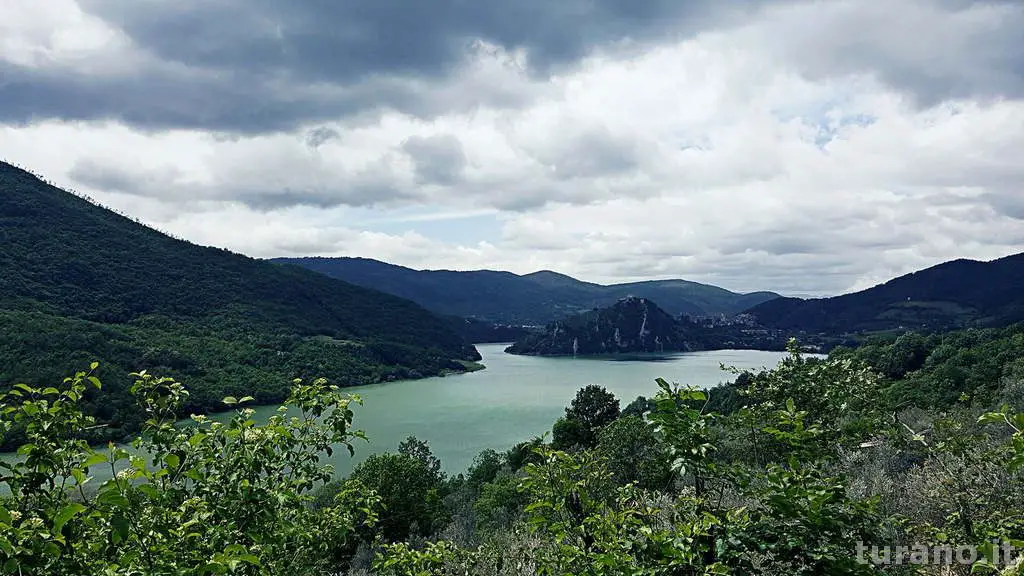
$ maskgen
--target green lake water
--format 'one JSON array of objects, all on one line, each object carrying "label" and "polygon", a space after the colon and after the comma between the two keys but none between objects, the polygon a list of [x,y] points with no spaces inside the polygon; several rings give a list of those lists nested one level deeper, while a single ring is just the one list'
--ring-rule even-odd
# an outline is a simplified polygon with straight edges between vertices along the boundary
[{"label": "green lake water", "polygon": [[[336,451],[329,461],[340,475],[348,474],[354,464],[377,452],[394,451],[401,440],[411,435],[427,441],[447,472],[456,473],[463,471],[480,451],[490,448],[501,451],[548,430],[581,387],[591,384],[604,386],[618,397],[623,408],[639,395],[652,396],[657,392],[656,378],[707,388],[732,380],[731,375],[719,369],[722,364],[743,369],[772,368],[785,354],[780,352],[730,350],[686,353],[637,359],[579,358],[550,358],[510,355],[503,352],[507,344],[478,344],[486,370],[466,374],[356,387],[347,390],[362,396],[364,405],[355,407],[355,427],[366,432],[370,442],[357,441],[354,459],[344,450]],[[257,420],[273,414],[275,407],[255,407]],[[95,470],[95,481],[102,481],[102,471]],[[212,416],[220,420],[228,419],[227,413]],[[2,454],[0,458],[11,458],[12,454]]]},{"label": "green lake water", "polygon": [[[509,355],[504,353],[505,344],[478,344],[486,369],[468,374],[365,386],[351,389],[362,397],[364,405],[355,407],[355,426],[365,431],[370,441],[357,443],[355,458],[336,455],[333,463],[340,474],[347,472],[352,465],[372,453],[396,449],[399,442],[411,434],[427,442],[446,470],[455,473],[463,471],[480,451],[489,448],[501,451],[550,429],[580,388],[589,384],[602,385],[618,397],[623,408],[639,395],[652,396],[657,392],[656,378],[704,387],[712,387],[733,378],[719,368],[721,364],[750,369],[775,366],[785,353],[758,351],[719,351],[678,354],[657,359],[629,360],[554,358]],[[270,414],[273,408],[258,408],[258,414]]]}]

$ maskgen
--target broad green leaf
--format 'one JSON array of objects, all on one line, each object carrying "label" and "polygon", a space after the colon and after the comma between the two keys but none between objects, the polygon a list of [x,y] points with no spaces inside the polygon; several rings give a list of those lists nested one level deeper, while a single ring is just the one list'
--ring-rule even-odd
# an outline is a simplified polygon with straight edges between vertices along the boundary
[{"label": "broad green leaf", "polygon": [[65,524],[69,521],[76,515],[86,510],[86,507],[79,503],[75,502],[67,505],[63,508],[60,511],[54,518],[52,532],[55,534],[59,534]]},{"label": "broad green leaf", "polygon": [[1004,422],[1004,414],[997,412],[989,412],[980,416],[977,421],[980,424],[987,424],[1000,422]]},{"label": "broad green leaf", "polygon": [[177,469],[180,464],[180,457],[175,454],[168,454],[164,459],[168,466],[173,469]]},{"label": "broad green leaf", "polygon": [[128,538],[130,531],[130,526],[125,516],[118,514],[111,517],[111,526],[113,526],[114,532],[122,541]]},{"label": "broad green leaf", "polygon": [[215,561],[210,561],[200,569],[200,574],[222,574],[227,572],[227,567],[223,564],[219,562]]},{"label": "broad green leaf", "polygon": [[108,458],[106,454],[100,453],[94,453],[85,460],[82,465],[87,468],[88,467],[108,462]]},{"label": "broad green leaf", "polygon": [[97,502],[124,509],[129,507],[130,503],[125,496],[115,490],[108,490],[108,491],[100,493],[97,498]]},{"label": "broad green leaf", "polygon": [[244,555],[237,556],[236,559],[241,562],[245,562],[251,565],[259,567],[261,563],[258,557],[252,554],[242,554]]}]

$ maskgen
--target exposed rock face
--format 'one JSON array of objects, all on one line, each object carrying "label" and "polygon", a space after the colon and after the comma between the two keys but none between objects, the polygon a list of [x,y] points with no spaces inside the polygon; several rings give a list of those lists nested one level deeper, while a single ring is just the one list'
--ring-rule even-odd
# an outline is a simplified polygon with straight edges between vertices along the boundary
[{"label": "exposed rock face", "polygon": [[506,351],[515,354],[556,356],[573,355],[589,355],[645,352],[649,353],[686,351],[692,349],[685,336],[687,324],[674,318],[648,299],[629,296],[620,300],[610,307],[595,310],[550,323],[542,332],[528,335],[509,347]]}]

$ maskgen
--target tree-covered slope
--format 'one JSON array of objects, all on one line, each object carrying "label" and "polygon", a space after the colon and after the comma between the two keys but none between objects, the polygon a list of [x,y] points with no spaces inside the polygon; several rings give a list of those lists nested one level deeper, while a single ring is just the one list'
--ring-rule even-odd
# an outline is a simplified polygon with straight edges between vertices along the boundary
[{"label": "tree-covered slope", "polygon": [[886,401],[894,407],[907,403],[920,407],[943,409],[961,402],[985,405],[996,405],[1006,402],[1022,404],[1024,397],[999,397],[1008,389],[1024,391],[1017,383],[1024,382],[1024,322],[1002,328],[970,329],[924,335],[912,332],[872,336],[855,348],[840,347],[832,351],[832,357],[851,357],[864,362],[884,377],[887,384]]},{"label": "tree-covered slope", "polygon": [[212,408],[224,393],[249,394],[268,402],[282,399],[292,378],[314,374],[328,376],[340,384],[355,384],[459,370],[462,361],[479,358],[476,352],[442,320],[413,302],[316,274],[299,267],[273,263],[177,240],[52,186],[24,171],[0,162],[0,332],[0,382],[4,384],[51,381],[69,364],[98,359],[109,387],[94,401],[117,427],[134,419],[120,398],[129,371],[147,368],[182,378],[193,387],[190,410]]},{"label": "tree-covered slope", "polygon": [[621,298],[633,296],[655,299],[671,314],[705,315],[732,314],[779,296],[769,292],[738,294],[718,287],[682,280],[666,280],[610,285],[603,285],[581,281],[566,275],[550,271],[541,271],[524,275],[488,270],[467,271],[417,270],[364,258],[311,258],[276,259],[299,265],[336,278],[410,299],[437,313],[480,319],[499,324],[542,325],[562,317],[613,304]]},{"label": "tree-covered slope", "polygon": [[769,327],[818,333],[842,333],[906,329],[943,330],[974,326],[999,326],[1024,320],[1024,253],[986,262],[961,259],[945,263],[894,279],[881,285],[855,293],[824,299],[781,298],[760,304],[750,309],[762,324]]}]

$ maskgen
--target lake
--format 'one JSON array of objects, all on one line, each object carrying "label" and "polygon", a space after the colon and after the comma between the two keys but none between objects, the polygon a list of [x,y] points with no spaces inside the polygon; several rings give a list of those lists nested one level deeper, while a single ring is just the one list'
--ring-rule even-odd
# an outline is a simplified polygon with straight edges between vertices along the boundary
[{"label": "lake", "polygon": [[[729,350],[675,354],[654,359],[630,360],[599,358],[556,358],[510,355],[503,352],[507,344],[478,344],[486,370],[466,374],[365,386],[351,389],[362,397],[364,405],[355,407],[355,426],[367,433],[370,443],[358,442],[354,459],[345,454],[333,462],[340,474],[371,453],[396,449],[399,442],[411,434],[428,443],[446,471],[453,473],[462,472],[480,451],[490,448],[500,451],[550,430],[579,389],[589,384],[602,385],[618,397],[623,408],[639,395],[650,397],[657,392],[656,378],[707,388],[732,380],[732,375],[721,370],[720,364],[745,369],[772,368],[786,353],[778,352]],[[271,414],[273,408],[260,408],[259,414]]]},{"label": "lake", "polygon": [[[622,409],[638,396],[653,396],[657,391],[656,378],[707,388],[732,380],[732,375],[719,369],[722,364],[743,369],[772,368],[786,354],[782,352],[728,350],[684,353],[638,359],[592,358],[550,358],[504,354],[505,344],[477,344],[487,369],[465,374],[354,387],[346,390],[360,395],[364,406],[354,406],[356,428],[366,432],[370,443],[357,441],[355,458],[339,449],[329,461],[340,475],[347,474],[354,465],[372,453],[396,450],[398,443],[410,435],[426,441],[449,473],[463,472],[478,453],[487,448],[503,451],[517,443],[549,431],[580,388],[590,384],[602,385],[618,397]],[[275,406],[255,407],[257,421],[274,414]],[[96,483],[104,480],[104,470],[94,469]],[[213,419],[226,420],[230,414],[216,414]]]}]

